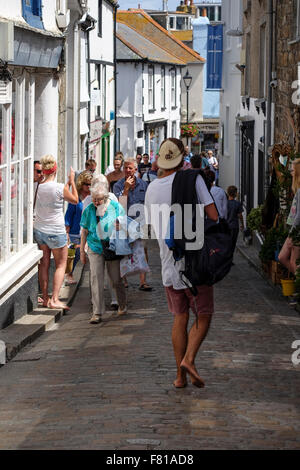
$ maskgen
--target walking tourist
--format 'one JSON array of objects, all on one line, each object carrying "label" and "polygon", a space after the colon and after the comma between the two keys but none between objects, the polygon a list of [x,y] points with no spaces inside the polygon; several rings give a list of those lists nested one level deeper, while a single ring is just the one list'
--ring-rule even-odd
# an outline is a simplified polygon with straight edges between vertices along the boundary
[{"label": "walking tourist", "polygon": [[118,202],[110,201],[107,185],[103,183],[99,183],[91,186],[91,191],[92,203],[82,212],[81,225],[82,229],[81,240],[80,257],[83,264],[86,264],[86,256],[85,247],[87,242],[88,248],[88,256],[90,264],[91,276],[91,289],[93,309],[93,314],[89,322],[95,324],[101,322],[102,316],[105,312],[104,291],[104,270],[106,264],[107,270],[113,286],[115,288],[119,307],[118,314],[122,315],[126,313],[126,292],[120,276],[120,259],[106,260],[105,255],[104,243],[108,240],[112,232],[115,227],[118,216],[126,214],[123,208]]},{"label": "walking tourist", "polygon": [[[119,201],[126,210],[127,214],[132,218],[140,217],[142,225],[144,223],[143,214],[136,213],[133,206],[138,205],[143,206],[145,201],[145,195],[148,187],[147,183],[135,175],[137,168],[137,164],[135,158],[127,158],[124,163],[125,177],[123,178],[114,185],[114,194],[118,197]],[[143,291],[151,291],[152,287],[147,284],[146,279],[146,273],[140,273],[140,284],[139,289]],[[148,261],[147,252],[147,241],[144,239],[144,248],[147,261]],[[127,285],[126,280],[124,285]]]},{"label": "walking tourist", "polygon": [[228,205],[228,201],[226,193],[223,189],[215,185],[215,180],[216,176],[214,172],[210,170],[205,173],[206,174],[211,184],[211,186],[210,191],[221,218],[227,219]]},{"label": "walking tourist", "polygon": [[215,173],[215,184],[218,185],[219,173],[219,166],[217,158],[214,155],[212,150],[208,150],[207,154],[208,158],[207,159],[209,164],[212,168]]},{"label": "walking tourist", "polygon": [[[195,386],[200,388],[204,386],[204,381],[199,375],[195,365],[195,359],[198,351],[208,331],[214,309],[213,286],[199,286],[197,296],[193,296],[181,279],[180,272],[181,263],[174,263],[173,255],[166,244],[161,217],[154,216],[150,220],[159,243],[162,268],[162,279],[166,294],[169,310],[174,316],[174,320],[172,332],[172,339],[175,358],[177,366],[177,375],[174,385],[177,389],[187,386],[187,372]],[[158,166],[164,170],[163,175],[150,184],[147,192],[145,201],[147,221],[148,221],[152,206],[157,215],[159,205],[164,205],[170,208],[172,199],[172,186],[176,172],[183,167],[184,147],[181,141],[172,137],[162,143],[159,151]],[[198,175],[196,182],[196,188],[199,200],[204,205],[206,216],[215,221],[219,220],[218,215],[211,196],[202,177]],[[189,310],[191,309],[198,316],[188,334]]]},{"label": "walking tourist", "polygon": [[140,176],[138,177],[143,178],[143,176],[147,171],[151,170],[151,164],[149,155],[146,153],[144,154],[143,155],[143,160],[138,166],[138,172]]},{"label": "walking tourist", "polygon": [[234,251],[235,249],[239,232],[239,225],[242,232],[244,231],[243,210],[242,203],[236,200],[238,191],[236,186],[229,186],[227,190],[228,201],[227,208],[227,220],[229,227],[231,231],[232,239],[232,250]]},{"label": "walking tourist", "polygon": [[73,264],[72,273],[66,274],[65,283],[67,285],[75,284],[76,282],[73,277],[74,270],[80,258],[80,223],[83,207],[83,203],[88,196],[90,196],[90,190],[91,182],[93,178],[93,174],[89,171],[83,171],[79,176],[76,183],[77,193],[78,191],[79,201],[77,205],[69,203],[65,216],[65,225],[69,243],[75,245],[75,256]]},{"label": "walking tourist", "polygon": [[114,169],[114,170],[107,175],[107,179],[109,184],[110,191],[113,192],[113,188],[115,183],[121,179],[124,178],[125,174],[123,168],[123,163],[124,161],[123,154],[119,153],[117,153],[114,158],[114,163],[113,161]]},{"label": "walking tourist", "polygon": [[[53,308],[60,308],[69,309],[59,299],[59,292],[63,282],[66,267],[68,250],[67,243],[67,237],[64,220],[63,208],[64,200],[74,204],[78,204],[78,196],[74,178],[74,170],[71,168],[68,181],[65,185],[56,182],[57,164],[52,155],[47,155],[41,158],[41,162],[44,179],[39,185],[36,195],[34,230],[34,239],[44,254],[40,262],[39,277],[40,288],[41,288],[44,307]],[[51,250],[54,257],[56,269],[54,275],[52,296],[50,299],[48,293],[49,273]]]},{"label": "walking tourist", "polygon": [[[289,216],[287,220],[287,224],[290,228],[289,234],[292,230],[300,225],[300,158],[293,161],[291,170],[292,178],[292,189],[294,196]],[[281,264],[282,264],[287,268],[289,272],[295,274],[297,269],[297,261],[300,256],[300,248],[293,245],[292,239],[288,236],[282,248],[278,258]]]}]

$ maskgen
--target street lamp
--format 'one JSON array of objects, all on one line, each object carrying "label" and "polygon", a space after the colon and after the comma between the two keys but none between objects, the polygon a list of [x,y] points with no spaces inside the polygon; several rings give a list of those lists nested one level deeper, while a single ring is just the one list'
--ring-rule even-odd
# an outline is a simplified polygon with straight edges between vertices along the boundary
[{"label": "street lamp", "polygon": [[186,73],[183,78],[184,83],[186,88],[187,98],[187,122],[188,124],[189,112],[189,89],[191,85],[192,81],[192,76],[189,75],[188,68],[186,72]]}]

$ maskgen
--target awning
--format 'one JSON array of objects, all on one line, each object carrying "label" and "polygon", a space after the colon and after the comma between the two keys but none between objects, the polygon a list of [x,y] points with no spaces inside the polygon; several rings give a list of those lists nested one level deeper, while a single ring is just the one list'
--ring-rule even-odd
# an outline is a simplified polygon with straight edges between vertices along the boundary
[{"label": "awning", "polygon": [[65,39],[42,34],[14,26],[14,62],[10,65],[18,65],[32,67],[57,68],[59,63]]}]

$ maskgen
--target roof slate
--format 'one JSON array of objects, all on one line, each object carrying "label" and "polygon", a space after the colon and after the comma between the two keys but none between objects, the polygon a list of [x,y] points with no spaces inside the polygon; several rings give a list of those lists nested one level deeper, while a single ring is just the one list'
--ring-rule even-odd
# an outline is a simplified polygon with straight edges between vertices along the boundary
[{"label": "roof slate", "polygon": [[[182,42],[152,19],[144,10],[131,10],[123,11],[121,10],[117,12],[117,19],[118,27],[121,25],[127,26],[127,31],[123,30],[123,36],[129,44],[133,46],[135,51],[139,51],[142,56],[147,57],[151,54],[153,61],[163,62],[162,58],[164,54],[174,58],[167,63],[178,63],[184,65],[190,63],[202,63],[206,61],[195,51],[187,46]],[[135,40],[131,34],[128,40],[130,30],[136,33]],[[139,50],[141,38],[143,38],[143,47]],[[146,44],[152,47],[145,51]]]},{"label": "roof slate", "polygon": [[[117,39],[119,40],[119,44],[117,47],[117,60],[137,60],[146,59],[153,62],[168,63],[168,64],[185,65],[185,62],[179,59],[158,46],[135,30],[122,23],[117,23]],[[120,42],[124,44],[122,48]]]}]

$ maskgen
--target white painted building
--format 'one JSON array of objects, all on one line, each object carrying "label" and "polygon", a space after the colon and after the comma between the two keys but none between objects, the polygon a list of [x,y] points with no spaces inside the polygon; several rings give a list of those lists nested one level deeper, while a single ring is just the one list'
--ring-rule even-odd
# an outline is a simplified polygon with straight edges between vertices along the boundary
[{"label": "white painted building", "polygon": [[0,60],[7,62],[11,77],[6,79],[5,69],[2,62],[0,68],[0,223],[0,328],[11,323],[20,316],[30,311],[37,300],[37,264],[41,254],[33,242],[32,228],[33,224],[33,162],[46,153],[52,153],[56,158],[58,153],[59,80],[62,72],[60,62],[65,38],[56,23],[57,1],[53,0],[29,2],[24,0],[11,0],[0,4]]},{"label": "white painted building", "polygon": [[66,156],[69,165],[76,169],[84,168],[84,162],[89,158],[95,158],[98,164],[98,170],[103,172],[111,160],[114,152],[114,142],[115,126],[114,117],[115,113],[114,40],[114,29],[117,4],[116,0],[69,0],[68,5],[71,10],[71,20],[68,32],[66,50],[67,75],[66,84],[66,108],[67,112],[66,127],[67,131]]},{"label": "white painted building", "polygon": [[222,91],[220,94],[220,135],[221,139],[219,152],[220,160],[219,164],[220,170],[219,184],[225,189],[232,184],[240,188],[240,121],[239,121],[241,102],[241,71],[237,67],[241,62],[242,35],[238,36],[231,36],[232,32],[236,30],[242,32],[242,17],[243,13],[242,4],[242,0],[229,0],[223,2],[222,11],[222,18],[224,22],[223,76]]},{"label": "white painted building", "polygon": [[[155,156],[162,141],[167,137],[176,137],[180,139],[182,74],[182,69],[188,65],[190,73],[193,73],[195,87],[202,79],[201,74],[203,59],[195,52],[190,49],[163,28],[142,10],[133,10],[135,11],[118,12],[117,21],[117,115],[118,149],[128,156],[133,156],[137,153],[147,153],[151,156]],[[196,102],[200,105],[193,114],[202,113],[201,102]],[[196,103],[191,100],[191,108],[195,109]],[[159,44],[164,44],[163,49]]]}]

